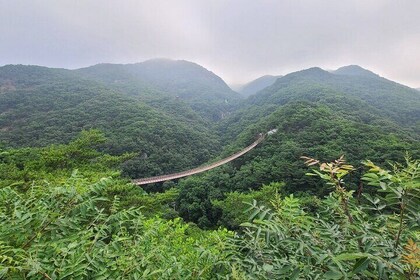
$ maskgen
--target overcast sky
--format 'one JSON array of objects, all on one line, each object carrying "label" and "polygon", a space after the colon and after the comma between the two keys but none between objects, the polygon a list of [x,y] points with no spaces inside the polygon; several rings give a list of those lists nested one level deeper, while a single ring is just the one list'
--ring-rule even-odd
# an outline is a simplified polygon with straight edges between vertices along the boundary
[{"label": "overcast sky", "polygon": [[420,0],[273,0],[166,0],[29,0],[0,0],[0,65],[11,64],[33,64],[53,67],[78,68],[103,62],[120,63],[140,62],[151,58],[162,57],[194,61],[219,75],[228,83],[242,83],[266,74],[282,74],[315,66],[331,69],[350,64],[358,64],[388,78],[413,87],[420,87]]}]

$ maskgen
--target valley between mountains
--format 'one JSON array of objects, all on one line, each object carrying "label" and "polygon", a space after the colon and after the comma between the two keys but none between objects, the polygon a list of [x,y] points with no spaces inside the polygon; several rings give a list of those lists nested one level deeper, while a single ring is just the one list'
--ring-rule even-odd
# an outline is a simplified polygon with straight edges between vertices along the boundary
[{"label": "valley between mountains", "polygon": [[[401,275],[413,280],[419,270],[409,260],[419,257],[414,241],[419,237],[418,226],[419,217],[420,91],[387,79],[359,66],[352,65],[329,71],[316,67],[281,75],[267,75],[250,82],[234,91],[216,74],[195,63],[181,60],[154,59],[134,64],[101,64],[73,70],[21,65],[7,65],[0,68],[0,220],[3,225],[0,230],[0,279],[21,279],[25,275],[34,279],[123,279],[127,275],[133,279],[298,279],[297,275],[312,275],[314,279],[397,279]],[[236,153],[253,143],[260,134],[276,130],[241,157],[206,172],[176,180],[139,186],[133,185],[131,180],[180,172],[213,163]]]}]

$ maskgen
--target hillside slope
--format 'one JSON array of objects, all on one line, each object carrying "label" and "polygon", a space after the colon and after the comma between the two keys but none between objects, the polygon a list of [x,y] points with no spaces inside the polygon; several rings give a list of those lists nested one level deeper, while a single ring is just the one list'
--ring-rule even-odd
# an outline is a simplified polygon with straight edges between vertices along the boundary
[{"label": "hillside slope", "polygon": [[402,126],[412,131],[418,129],[417,126],[420,119],[420,96],[419,92],[403,85],[387,80],[359,67],[358,68],[360,74],[356,74],[353,67],[339,69],[340,74],[330,73],[319,68],[312,68],[292,73],[278,79],[276,83],[262,91],[258,95],[250,96],[244,103],[241,109],[221,124],[221,131],[230,131],[227,135],[233,133],[233,139],[241,132],[228,127],[245,127],[253,123],[257,120],[272,113],[279,107],[293,101],[307,101],[324,104],[340,112],[365,122],[387,122],[385,128],[389,126]]},{"label": "hillside slope", "polygon": [[[229,220],[212,201],[224,201],[226,193],[234,191],[241,193],[259,189],[274,182],[284,182],[285,186],[277,186],[281,194],[307,195],[312,194],[322,197],[331,191],[330,187],[305,174],[310,171],[299,157],[306,156],[318,159],[322,162],[329,162],[343,155],[349,163],[359,167],[362,160],[369,159],[383,166],[387,166],[387,161],[396,161],[403,162],[407,152],[414,158],[420,157],[420,133],[415,130],[415,124],[420,120],[418,113],[419,92],[390,81],[358,68],[352,67],[341,69],[339,74],[329,73],[317,67],[289,74],[279,79],[271,86],[245,100],[240,109],[220,123],[219,132],[224,138],[225,148],[221,157],[228,155],[252,142],[259,133],[277,129],[276,133],[270,135],[257,147],[242,157],[222,167],[201,175],[185,179],[179,183],[180,195],[177,201],[182,217],[186,220],[204,225],[213,224],[222,224]],[[360,186],[360,177],[363,171],[358,169],[345,181],[349,189],[357,190]],[[373,192],[371,186],[364,186],[364,192]]]},{"label": "hillside slope", "polygon": [[[103,145],[103,149],[114,154],[129,152],[136,152],[138,156],[126,163],[124,170],[128,176],[139,177],[162,174],[187,169],[207,161],[219,148],[217,137],[212,134],[203,121],[192,112],[190,117],[174,115],[168,108],[156,109],[138,100],[108,88],[101,84],[81,78],[72,71],[32,66],[6,66],[0,68],[0,85],[2,89],[0,96],[0,142],[5,146],[17,147],[34,146],[43,146],[56,143],[65,143],[72,139],[82,130],[95,128],[104,131],[109,141]],[[171,109],[177,112],[183,110],[185,105],[181,101],[177,109],[175,101]]]},{"label": "hillside slope", "polygon": [[[171,91],[151,82],[152,78],[145,82],[136,77],[147,77],[146,72],[157,75],[156,60],[142,65],[101,65],[74,71],[33,66],[6,66],[0,68],[0,140],[4,145],[13,147],[36,146],[67,142],[83,129],[98,128],[105,132],[109,140],[103,148],[111,153],[136,152],[138,156],[124,165],[124,173],[137,178],[183,170],[196,166],[214,157],[221,148],[218,136],[223,136],[223,143],[230,145],[224,150],[226,155],[251,143],[259,132],[265,132],[273,128],[278,128],[282,141],[270,144],[269,153],[261,155],[257,153],[236,161],[235,173],[257,163],[260,157],[263,161],[265,178],[260,182],[268,182],[272,180],[287,181],[285,174],[272,177],[269,169],[282,163],[299,165],[298,154],[314,151],[320,157],[329,157],[333,151],[340,151],[346,154],[353,160],[359,160],[369,157],[373,159],[401,159],[405,150],[417,151],[419,133],[415,129],[419,119],[420,95],[417,91],[390,81],[357,66],[343,67],[332,73],[316,68],[295,72],[278,79],[274,84],[239,104],[241,108],[219,122],[217,131],[212,130],[210,122],[201,118],[193,108],[195,97],[186,91],[183,98],[175,98],[176,91]],[[188,89],[200,87],[207,82],[195,82],[187,72],[182,75],[177,71],[168,70],[162,79],[173,85],[192,84]],[[260,183],[242,179],[241,183],[237,182],[230,184],[239,188],[253,188]],[[285,149],[293,152],[293,159],[282,160],[272,155],[283,153]],[[168,68],[178,67],[180,62],[157,61],[160,69],[169,63]],[[291,182],[289,188],[304,189],[304,185]],[[216,102],[206,108],[212,112],[219,110],[211,107],[221,105]],[[215,78],[221,90],[226,88],[224,82]],[[209,96],[198,98],[202,102]],[[361,135],[355,139],[349,135]],[[311,113],[305,111],[306,106]],[[206,81],[208,76],[201,78]]]},{"label": "hillside slope", "polygon": [[[327,72],[319,68],[312,68],[290,74],[277,80],[275,84],[246,100],[242,109],[220,123],[219,128],[225,144],[236,143],[230,147],[241,147],[252,140],[260,132],[265,132],[274,128],[278,129],[277,133],[268,138],[261,146],[235,162],[227,175],[229,179],[228,185],[244,190],[274,181],[285,181],[289,191],[308,190],[310,178],[303,176],[306,170],[299,157],[303,155],[313,156],[322,160],[330,160],[344,154],[353,164],[367,158],[384,163],[385,159],[402,161],[406,151],[417,156],[420,149],[420,134],[414,125],[419,122],[420,94],[414,90],[363,71],[367,76],[344,74],[341,70],[339,75]],[[309,190],[317,193],[323,190]]]},{"label": "hillside slope", "polygon": [[239,91],[240,94],[246,97],[247,97],[256,93],[273,84],[277,79],[283,77],[281,76],[266,75],[261,77],[260,77],[244,85]]},{"label": "hillside slope", "polygon": [[145,102],[154,102],[157,100],[161,102],[167,102],[165,99],[182,101],[191,106],[192,109],[204,117],[211,120],[217,120],[224,117],[230,112],[235,103],[240,97],[238,94],[231,90],[221,78],[199,65],[188,61],[178,61],[166,59],[155,59],[140,63],[123,65],[115,64],[101,64],[76,70],[76,72],[84,77],[100,82],[136,97]]}]

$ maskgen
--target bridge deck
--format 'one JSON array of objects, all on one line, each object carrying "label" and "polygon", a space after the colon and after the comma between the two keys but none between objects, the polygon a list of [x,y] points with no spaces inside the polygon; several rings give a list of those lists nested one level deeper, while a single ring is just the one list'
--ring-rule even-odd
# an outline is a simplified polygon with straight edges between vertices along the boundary
[{"label": "bridge deck", "polygon": [[180,178],[196,174],[215,168],[219,166],[227,163],[239,157],[248,152],[254,148],[265,139],[265,134],[262,134],[257,140],[247,147],[240,151],[228,157],[216,162],[209,165],[188,170],[181,172],[164,175],[145,178],[137,179],[133,179],[133,183],[137,185],[143,185],[153,183],[157,183]]}]

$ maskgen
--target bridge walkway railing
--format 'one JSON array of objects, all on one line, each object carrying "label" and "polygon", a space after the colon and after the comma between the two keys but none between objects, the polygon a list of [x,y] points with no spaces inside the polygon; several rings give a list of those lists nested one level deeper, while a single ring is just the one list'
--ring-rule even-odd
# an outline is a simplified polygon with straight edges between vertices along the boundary
[{"label": "bridge walkway railing", "polygon": [[254,148],[265,139],[265,134],[262,134],[257,140],[247,147],[240,151],[228,157],[216,162],[209,165],[196,168],[188,170],[181,172],[164,175],[138,179],[133,179],[133,183],[137,185],[142,185],[167,181],[189,176],[210,170],[219,166],[227,163],[239,157],[248,152]]}]

